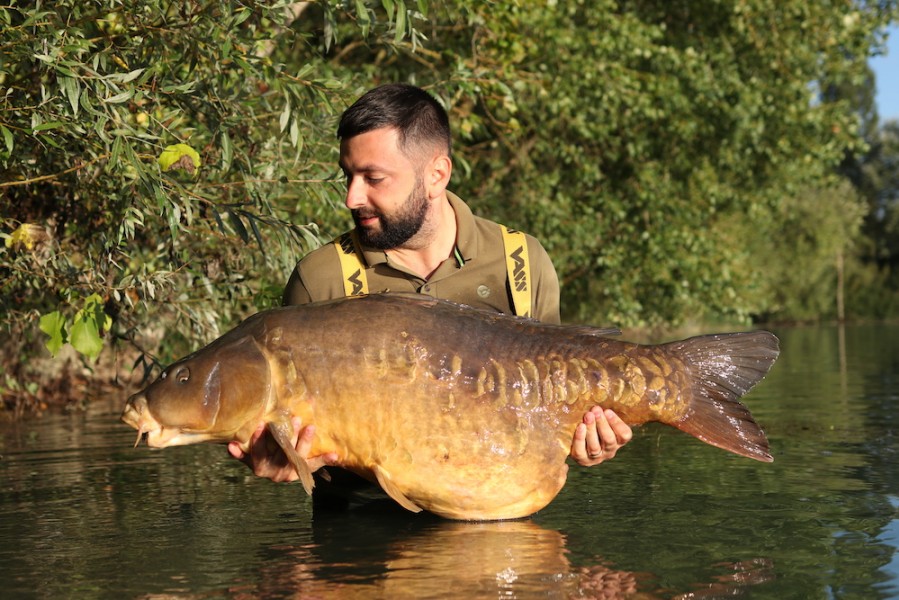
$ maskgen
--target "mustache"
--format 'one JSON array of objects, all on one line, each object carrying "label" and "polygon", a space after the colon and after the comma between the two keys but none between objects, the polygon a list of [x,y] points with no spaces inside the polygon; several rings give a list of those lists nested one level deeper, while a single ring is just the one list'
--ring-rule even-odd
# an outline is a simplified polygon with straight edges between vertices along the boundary
[{"label": "mustache", "polygon": [[379,211],[371,209],[352,209],[351,212],[353,219],[357,222],[362,219],[366,219],[374,217],[380,218],[382,216]]}]

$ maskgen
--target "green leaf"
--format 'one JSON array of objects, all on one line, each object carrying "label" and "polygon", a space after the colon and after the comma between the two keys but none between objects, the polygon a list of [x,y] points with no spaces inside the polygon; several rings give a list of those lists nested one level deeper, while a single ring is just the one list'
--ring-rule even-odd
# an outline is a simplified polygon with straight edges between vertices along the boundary
[{"label": "green leaf", "polygon": [[219,211],[214,209],[213,214],[214,217],[220,232],[224,234],[228,234],[224,224]]},{"label": "green leaf", "polygon": [[236,28],[237,26],[241,24],[249,18],[253,13],[252,9],[244,8],[243,7],[235,11],[231,25],[232,28]]},{"label": "green leaf", "polygon": [[291,113],[290,101],[287,101],[281,114],[279,120],[280,132],[281,130],[282,134],[289,124]]},{"label": "green leaf", "polygon": [[293,146],[299,151],[302,145],[302,138],[300,134],[299,126],[298,122],[294,119],[291,123],[290,130],[290,139]]},{"label": "green leaf", "polygon": [[95,323],[88,320],[76,318],[71,329],[71,344],[77,351],[92,359],[96,359],[99,355],[102,349],[103,344],[99,334],[99,330]]},{"label": "green leaf", "polygon": [[58,73],[65,77],[73,78],[77,78],[77,73],[63,65],[57,64],[55,67]]},{"label": "green leaf", "polygon": [[12,154],[14,147],[14,138],[11,131],[7,128],[1,125],[0,126],[0,134],[2,134],[8,153]]},{"label": "green leaf", "polygon": [[336,40],[337,22],[335,12],[328,3],[323,3],[322,6],[324,10],[324,22],[323,33],[325,50],[329,51],[332,44]]},{"label": "green leaf", "polygon": [[387,13],[392,20],[393,17],[395,4],[394,4],[393,0],[382,0],[382,5]]},{"label": "green leaf", "polygon": [[134,94],[134,90],[128,90],[114,96],[104,99],[104,102],[111,104],[122,103],[132,98]]},{"label": "green leaf", "polygon": [[76,313],[71,330],[71,344],[77,351],[94,360],[98,357],[103,347],[101,332],[108,331],[112,323],[111,317],[105,313],[103,299],[97,294],[93,294],[85,300],[84,307]]},{"label": "green leaf", "polygon": [[77,79],[70,77],[61,77],[58,78],[60,86],[69,102],[74,116],[78,116],[80,89],[80,83]]},{"label": "green leaf", "polygon": [[197,81],[187,81],[189,82],[178,84],[174,84],[162,87],[161,90],[163,93],[168,94],[189,93],[193,91],[193,87],[196,85]]},{"label": "green leaf", "polygon": [[129,73],[120,75],[117,79],[122,83],[127,83],[132,81],[141,75],[146,69],[144,68],[141,68],[130,71]]},{"label": "green leaf", "polygon": [[233,148],[230,136],[226,131],[222,131],[221,134],[222,156],[222,170],[227,171],[230,169],[233,158]]},{"label": "green leaf", "polygon": [[404,0],[397,0],[396,5],[396,25],[395,38],[394,40],[397,44],[401,42],[405,36],[406,28],[406,8]]},{"label": "green leaf", "polygon": [[40,330],[49,336],[49,340],[45,344],[46,348],[50,351],[51,355],[56,356],[62,346],[66,342],[67,326],[66,321],[62,314],[58,311],[55,311],[41,316],[39,323]]},{"label": "green leaf", "polygon": [[248,220],[250,224],[255,238],[258,244],[263,255],[265,255],[265,247],[262,236],[255,219],[251,216],[248,216]]},{"label": "green leaf", "polygon": [[363,37],[367,37],[368,35],[371,22],[367,7],[365,5],[364,0],[355,0],[355,7],[357,19]]},{"label": "green leaf", "polygon": [[64,126],[64,123],[59,121],[49,122],[43,123],[34,127],[32,131],[35,132],[45,131],[59,128]]}]

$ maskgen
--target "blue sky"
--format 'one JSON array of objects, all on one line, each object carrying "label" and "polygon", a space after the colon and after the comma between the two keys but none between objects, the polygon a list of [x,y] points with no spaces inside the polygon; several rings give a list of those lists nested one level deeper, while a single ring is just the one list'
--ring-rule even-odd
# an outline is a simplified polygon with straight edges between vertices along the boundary
[{"label": "blue sky", "polygon": [[869,63],[876,76],[877,93],[876,98],[879,117],[881,123],[891,119],[899,120],[899,26],[894,26],[888,29],[889,37],[887,43],[887,55],[870,59]]}]

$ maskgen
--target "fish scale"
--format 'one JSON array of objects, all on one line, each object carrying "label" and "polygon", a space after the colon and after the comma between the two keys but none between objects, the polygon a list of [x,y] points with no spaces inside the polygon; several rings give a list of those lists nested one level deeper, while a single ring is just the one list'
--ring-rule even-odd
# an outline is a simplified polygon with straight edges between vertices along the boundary
[{"label": "fish scale", "polygon": [[565,483],[567,454],[576,425],[593,405],[611,408],[631,426],[656,421],[673,426],[715,446],[760,461],[772,461],[764,434],[738,399],[765,376],[779,353],[777,338],[768,332],[719,334],[653,346],[638,345],[607,337],[608,330],[579,326],[558,326],[479,310],[418,295],[380,294],[264,311],[252,317],[211,344],[169,367],[159,379],[128,400],[122,418],[156,447],[208,442],[237,442],[245,449],[260,420],[265,421],[310,491],[313,483],[308,465],[292,446],[291,415],[317,427],[309,457],[336,452],[339,466],[378,482],[399,504],[412,511],[427,510],[451,519],[503,519],[527,516],[549,504]]}]

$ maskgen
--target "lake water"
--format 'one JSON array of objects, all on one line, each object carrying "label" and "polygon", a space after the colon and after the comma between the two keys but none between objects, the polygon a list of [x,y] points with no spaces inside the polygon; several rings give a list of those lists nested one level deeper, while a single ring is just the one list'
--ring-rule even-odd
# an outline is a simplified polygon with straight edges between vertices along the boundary
[{"label": "lake water", "polygon": [[644,426],[614,461],[591,469],[573,467],[566,487],[553,503],[530,519],[496,523],[456,523],[381,506],[344,514],[316,514],[300,486],[256,479],[220,446],[192,446],[155,451],[133,447],[135,432],[117,421],[124,399],[92,403],[86,412],[43,417],[0,426],[0,598],[667,598],[874,599],[899,597],[899,467],[896,438],[899,417],[899,326],[871,326],[778,329],[783,352],[770,375],[745,400],[769,435],[775,463],[765,464],[730,455],[663,426]]}]

